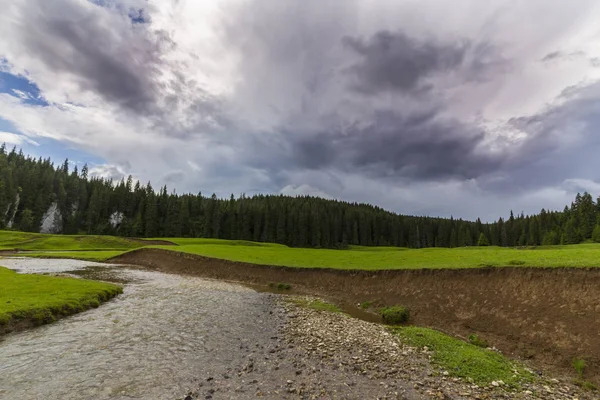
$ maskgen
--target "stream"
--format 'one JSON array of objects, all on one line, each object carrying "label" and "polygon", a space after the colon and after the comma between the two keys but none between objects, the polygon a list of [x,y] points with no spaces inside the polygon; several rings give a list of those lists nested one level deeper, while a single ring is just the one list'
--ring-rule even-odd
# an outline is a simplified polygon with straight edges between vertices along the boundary
[{"label": "stream", "polygon": [[200,384],[213,376],[229,374],[232,369],[243,364],[245,355],[240,349],[256,346],[276,334],[281,321],[277,314],[272,315],[273,304],[271,295],[233,284],[76,260],[5,258],[0,260],[0,265],[26,273],[51,273],[98,274],[120,282],[126,282],[123,294],[97,308],[58,321],[52,324],[21,332],[6,335],[0,339],[0,399],[182,399]]}]

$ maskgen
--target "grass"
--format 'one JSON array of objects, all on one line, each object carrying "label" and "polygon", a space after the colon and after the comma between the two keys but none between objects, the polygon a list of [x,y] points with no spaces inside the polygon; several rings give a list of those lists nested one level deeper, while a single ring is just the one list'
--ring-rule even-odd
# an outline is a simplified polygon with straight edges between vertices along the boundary
[{"label": "grass", "polygon": [[494,351],[485,349],[449,336],[435,330],[410,326],[412,327],[398,327],[392,328],[393,332],[398,335],[408,344],[421,349],[425,347],[432,351],[432,362],[447,371],[449,375],[472,380],[479,385],[488,385],[495,381],[502,381],[506,386],[515,388],[526,382],[533,380],[533,375],[519,364]]},{"label": "grass", "polygon": [[51,322],[60,317],[76,313],[94,307],[98,307],[103,302],[122,292],[122,287],[113,284],[70,278],[36,275],[20,274],[0,266],[0,326],[12,325],[19,322],[32,325],[38,325]]},{"label": "grass", "polygon": [[[162,238],[178,245],[174,246],[153,245],[149,247],[188,253],[214,258],[258,264],[285,266],[303,268],[326,268],[356,270],[402,269],[449,269],[495,267],[600,267],[600,244],[591,243],[563,246],[542,246],[534,248],[504,248],[492,246],[480,247],[411,249],[388,247],[374,247],[352,246],[346,250],[293,248],[278,244],[233,240],[193,238]],[[7,231],[0,231],[0,250],[18,248],[35,252],[24,256],[49,257],[62,257],[101,261],[145,245],[142,241],[106,236],[75,236],[45,235]]]},{"label": "grass", "polygon": [[275,288],[279,290],[291,290],[292,286],[292,285],[285,283],[278,283],[270,282],[268,286],[272,288]]},{"label": "grass", "polygon": [[486,340],[475,334],[471,334],[468,339],[470,343],[476,346],[484,348],[488,348],[489,344]]},{"label": "grass", "polygon": [[89,251],[110,250],[128,250],[143,247],[144,243],[142,241],[110,236],[84,235],[59,235],[43,234],[9,231],[0,231],[0,250],[16,250],[14,249],[29,251],[64,250],[77,251],[85,250]]},{"label": "grass", "polygon": [[598,391],[598,387],[594,384],[584,379],[585,370],[587,365],[584,359],[578,358],[573,358],[572,365],[578,375],[578,379],[574,381],[575,384],[587,390],[592,391]]},{"label": "grass", "polygon": [[179,247],[165,246],[151,246],[215,258],[259,264],[286,266],[304,268],[329,268],[355,270],[400,269],[421,269],[499,267],[600,267],[600,244],[584,244],[564,246],[548,246],[533,248],[503,248],[491,246],[484,247],[408,249],[396,248],[352,248],[344,250],[291,248],[278,245],[241,245],[237,243],[231,246],[224,241],[218,244],[181,241],[177,239],[168,239],[180,243]]},{"label": "grass", "polygon": [[282,244],[270,243],[257,242],[242,240],[232,240],[209,238],[155,238],[147,240],[165,240],[173,243],[180,246],[201,245],[213,245],[234,246],[257,247],[286,248],[288,247]]},{"label": "grass", "polygon": [[587,366],[585,360],[578,358],[574,358],[572,362],[572,365],[575,370],[580,378],[583,379],[586,366]]},{"label": "grass", "polygon": [[365,310],[371,308],[374,304],[374,302],[372,301],[365,301],[361,303],[360,304],[360,308]]},{"label": "grass", "polygon": [[339,313],[344,313],[337,305],[318,299],[293,299],[292,302],[302,307],[310,308],[319,311],[323,311]]},{"label": "grass", "polygon": [[579,386],[584,389],[590,391],[594,391],[594,392],[599,390],[598,386],[588,381],[580,379],[577,379],[573,382],[578,386]]},{"label": "grass", "polygon": [[383,322],[387,324],[394,325],[402,324],[407,322],[409,318],[410,314],[408,309],[402,306],[391,306],[389,307],[385,307],[380,310],[380,312]]}]

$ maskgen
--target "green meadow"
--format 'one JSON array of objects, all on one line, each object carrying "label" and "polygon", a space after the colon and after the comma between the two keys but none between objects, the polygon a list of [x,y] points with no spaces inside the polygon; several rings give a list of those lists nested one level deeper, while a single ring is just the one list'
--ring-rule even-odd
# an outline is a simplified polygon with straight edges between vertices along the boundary
[{"label": "green meadow", "polygon": [[259,264],[285,266],[303,268],[325,268],[367,270],[390,269],[421,269],[499,267],[600,267],[600,244],[588,243],[574,245],[509,248],[491,246],[485,247],[435,248],[413,249],[389,247],[370,247],[352,246],[346,250],[300,248],[292,248],[279,244],[234,240],[191,238],[161,238],[175,245],[145,245],[143,240],[138,240],[106,236],[43,235],[8,231],[0,231],[0,250],[24,250],[20,255],[32,257],[73,258],[97,261],[104,261],[129,251],[143,247],[148,247],[193,254],[220,259]]},{"label": "green meadow", "polygon": [[0,332],[5,331],[4,327],[17,324],[22,322],[28,325],[38,325],[51,322],[60,317],[73,314],[94,307],[98,307],[103,302],[122,292],[122,288],[114,284],[71,278],[49,276],[33,274],[20,274],[0,266]]},{"label": "green meadow", "polygon": [[497,267],[600,267],[600,244],[586,244],[529,248],[475,247],[453,248],[436,248],[414,249],[383,247],[352,247],[347,250],[289,248],[284,246],[255,244],[251,246],[241,245],[228,245],[225,240],[222,244],[204,244],[201,239],[196,239],[196,244],[191,244],[192,240],[181,241],[177,239],[169,239],[176,243],[181,243],[179,247],[165,246],[152,246],[169,250],[173,250],[215,258],[259,264],[287,266],[305,268],[326,268],[376,270],[381,269],[423,269]]},{"label": "green meadow", "polygon": [[59,235],[41,234],[11,231],[0,231],[0,250],[33,250],[37,251],[58,250],[65,250],[76,251],[85,250],[89,251],[98,250],[127,250],[137,248],[144,245],[138,241],[124,238],[109,236],[87,235]]}]

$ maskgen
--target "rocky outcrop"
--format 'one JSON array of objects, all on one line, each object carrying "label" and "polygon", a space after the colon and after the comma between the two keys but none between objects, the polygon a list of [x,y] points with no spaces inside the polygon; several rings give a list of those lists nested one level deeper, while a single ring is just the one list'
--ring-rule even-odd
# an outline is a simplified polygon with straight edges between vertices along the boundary
[{"label": "rocky outcrop", "polygon": [[124,215],[123,213],[119,211],[114,211],[109,218],[109,222],[113,228],[117,228],[120,226],[124,219]]},{"label": "rocky outcrop", "polygon": [[[8,219],[6,225],[7,228],[12,228],[14,224],[14,220],[19,206],[20,201],[20,197],[19,193],[17,193],[15,199],[14,205],[9,205],[6,210],[5,215]],[[8,215],[9,213],[10,211],[10,215]]]},{"label": "rocky outcrop", "polygon": [[58,206],[58,202],[53,202],[42,218],[40,226],[40,233],[46,233],[53,234],[60,233],[63,227],[62,220],[62,215]]}]

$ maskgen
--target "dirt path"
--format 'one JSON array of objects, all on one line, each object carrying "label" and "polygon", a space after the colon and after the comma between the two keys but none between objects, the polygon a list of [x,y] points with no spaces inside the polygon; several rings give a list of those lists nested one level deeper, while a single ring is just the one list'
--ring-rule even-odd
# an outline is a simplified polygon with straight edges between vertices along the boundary
[{"label": "dirt path", "polygon": [[403,304],[411,308],[414,324],[433,327],[463,338],[475,333],[514,358],[523,359],[543,370],[561,376],[574,376],[571,360],[575,357],[584,357],[588,362],[587,379],[600,384],[600,288],[600,269],[487,268],[458,270],[408,270],[368,272],[293,268],[254,265],[207,258],[188,254],[156,249],[141,249],[116,258],[113,262],[139,265],[166,272],[241,282],[265,286],[270,282],[287,282],[307,293],[332,297],[351,304],[367,301],[374,301],[383,305]]}]

